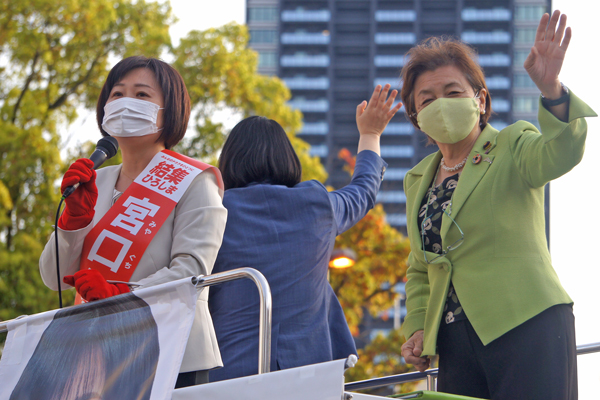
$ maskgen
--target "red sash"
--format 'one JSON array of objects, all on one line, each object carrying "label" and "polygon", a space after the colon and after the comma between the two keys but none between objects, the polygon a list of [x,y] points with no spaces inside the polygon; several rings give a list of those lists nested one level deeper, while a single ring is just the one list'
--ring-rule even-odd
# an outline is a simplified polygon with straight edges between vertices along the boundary
[{"label": "red sash", "polygon": [[[88,269],[96,269],[108,280],[128,282],[135,270],[146,249],[196,176],[207,170],[215,174],[221,197],[223,193],[223,182],[219,169],[169,150],[163,150],[157,154],[143,171],[95,226],[85,238],[79,270]],[[79,304],[80,295],[77,295],[76,304]]]}]

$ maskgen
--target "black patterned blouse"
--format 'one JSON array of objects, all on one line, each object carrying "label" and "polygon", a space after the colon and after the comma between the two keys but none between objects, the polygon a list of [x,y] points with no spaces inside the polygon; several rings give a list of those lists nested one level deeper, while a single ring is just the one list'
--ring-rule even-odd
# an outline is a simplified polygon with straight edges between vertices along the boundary
[{"label": "black patterned blouse", "polygon": [[[440,234],[443,211],[450,206],[453,192],[458,183],[459,175],[458,173],[445,179],[440,185],[436,186],[430,198],[431,187],[426,193],[419,209],[418,222],[421,229],[421,235],[424,231],[424,246],[425,250],[438,254],[442,252],[442,240]],[[443,320],[448,324],[457,321],[467,319],[466,315],[455,292],[452,282],[451,281],[443,316]],[[427,205],[428,199],[430,204]],[[422,223],[425,219],[425,224]]]}]

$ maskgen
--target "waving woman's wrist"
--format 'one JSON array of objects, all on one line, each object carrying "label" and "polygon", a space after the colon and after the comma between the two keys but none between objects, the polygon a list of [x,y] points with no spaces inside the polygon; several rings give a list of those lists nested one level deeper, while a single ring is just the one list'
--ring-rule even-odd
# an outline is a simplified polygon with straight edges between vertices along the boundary
[{"label": "waving woman's wrist", "polygon": [[364,150],[370,150],[374,152],[378,155],[380,155],[380,136],[373,134],[361,134],[360,136],[357,154]]}]

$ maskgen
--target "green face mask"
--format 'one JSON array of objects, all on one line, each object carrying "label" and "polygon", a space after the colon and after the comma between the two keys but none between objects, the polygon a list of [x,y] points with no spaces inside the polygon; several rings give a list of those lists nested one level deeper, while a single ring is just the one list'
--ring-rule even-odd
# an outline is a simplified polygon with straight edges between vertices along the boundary
[{"label": "green face mask", "polygon": [[447,144],[454,144],[466,138],[473,129],[478,120],[480,112],[478,104],[475,98],[437,98],[417,114],[417,121],[422,131],[424,132],[437,142]]}]

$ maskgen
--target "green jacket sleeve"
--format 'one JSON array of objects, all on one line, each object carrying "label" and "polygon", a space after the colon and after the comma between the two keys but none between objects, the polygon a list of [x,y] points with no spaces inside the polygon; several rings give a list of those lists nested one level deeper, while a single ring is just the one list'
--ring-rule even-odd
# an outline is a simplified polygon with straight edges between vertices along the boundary
[{"label": "green jacket sleeve", "polygon": [[582,160],[587,130],[587,125],[584,117],[597,116],[595,112],[570,91],[570,98],[568,122],[564,122],[558,119],[542,105],[540,100],[538,116],[541,130],[541,134],[533,125],[525,121],[518,121],[510,132],[511,153],[514,161],[523,179],[532,187],[541,187],[550,181],[559,177],[568,172]]},{"label": "green jacket sleeve", "polygon": [[417,261],[411,252],[408,258],[407,282],[405,287],[406,293],[406,305],[408,312],[401,327],[401,333],[407,341],[417,330],[424,330],[425,320],[430,293],[430,288],[428,276],[426,268]]}]

